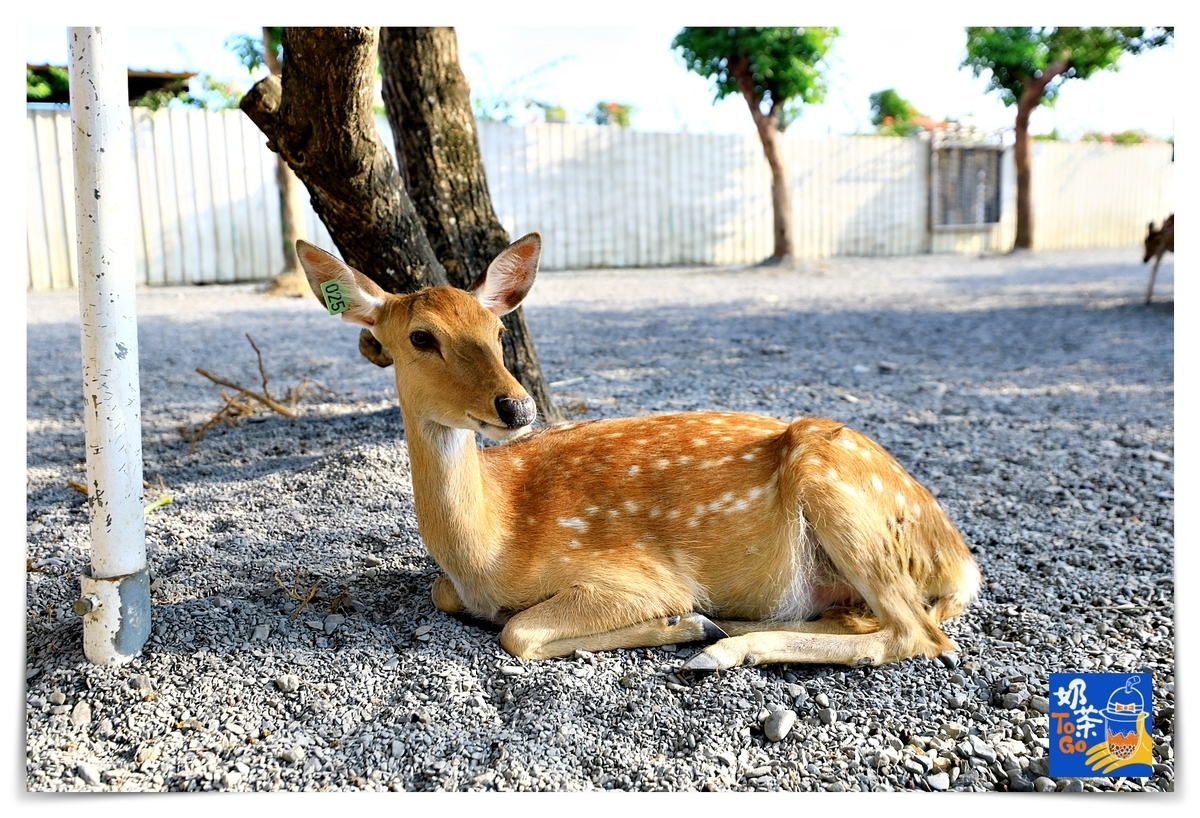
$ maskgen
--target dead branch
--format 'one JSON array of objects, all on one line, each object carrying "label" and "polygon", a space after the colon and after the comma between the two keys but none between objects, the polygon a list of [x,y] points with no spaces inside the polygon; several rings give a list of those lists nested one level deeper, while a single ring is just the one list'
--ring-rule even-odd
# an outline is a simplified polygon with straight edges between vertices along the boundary
[{"label": "dead branch", "polygon": [[236,390],[242,394],[257,401],[272,410],[287,417],[296,417],[295,412],[290,408],[266,396],[259,394],[237,384],[213,375],[202,368],[197,367],[196,372],[216,383]]},{"label": "dead branch", "polygon": [[85,495],[88,495],[88,488],[83,484],[73,480],[68,480],[66,486]]},{"label": "dead branch", "polygon": [[298,567],[292,587],[288,588],[280,579],[277,571],[274,576],[275,580],[279,586],[290,598],[299,603],[298,607],[289,615],[289,620],[294,620],[309,603],[316,597],[320,583],[319,579],[302,597],[299,587],[299,580],[301,571]]}]

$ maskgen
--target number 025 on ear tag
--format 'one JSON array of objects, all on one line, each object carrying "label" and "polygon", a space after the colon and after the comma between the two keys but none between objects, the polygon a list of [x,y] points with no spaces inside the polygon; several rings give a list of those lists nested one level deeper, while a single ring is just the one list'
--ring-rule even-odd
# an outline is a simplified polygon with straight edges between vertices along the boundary
[{"label": "number 025 on ear tag", "polygon": [[329,313],[335,315],[345,312],[349,306],[349,299],[343,290],[341,282],[337,279],[330,279],[319,286]]}]

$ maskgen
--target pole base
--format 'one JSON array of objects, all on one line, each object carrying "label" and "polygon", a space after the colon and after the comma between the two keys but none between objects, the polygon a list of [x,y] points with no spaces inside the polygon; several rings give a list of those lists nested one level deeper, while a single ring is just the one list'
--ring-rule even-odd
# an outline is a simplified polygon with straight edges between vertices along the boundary
[{"label": "pole base", "polygon": [[91,566],[85,566],[81,581],[82,598],[72,607],[83,616],[84,636],[84,652],[87,659],[94,664],[119,665],[131,661],[148,640],[150,629],[150,584],[148,567],[121,577],[99,579],[91,576]]}]

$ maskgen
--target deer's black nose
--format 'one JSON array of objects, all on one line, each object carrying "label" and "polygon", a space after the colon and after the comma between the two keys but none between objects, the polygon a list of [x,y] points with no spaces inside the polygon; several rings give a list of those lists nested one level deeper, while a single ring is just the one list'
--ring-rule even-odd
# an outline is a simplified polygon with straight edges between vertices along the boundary
[{"label": "deer's black nose", "polygon": [[498,417],[503,424],[509,428],[519,428],[531,424],[536,416],[536,405],[532,397],[527,397],[522,400],[516,400],[505,397],[499,397],[494,400]]}]

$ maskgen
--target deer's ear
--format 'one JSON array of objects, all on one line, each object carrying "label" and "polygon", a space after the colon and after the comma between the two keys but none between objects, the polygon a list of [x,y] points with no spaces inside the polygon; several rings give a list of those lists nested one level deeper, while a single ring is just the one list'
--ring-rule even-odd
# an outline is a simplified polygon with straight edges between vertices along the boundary
[{"label": "deer's ear", "polygon": [[468,289],[483,306],[498,316],[502,316],[517,308],[533,286],[537,271],[541,248],[541,235],[533,232],[515,241],[495,258],[484,273]]},{"label": "deer's ear", "polygon": [[378,285],[332,255],[303,240],[296,240],[297,255],[314,295],[330,311],[340,313],[343,319],[369,328],[374,325],[386,294]]}]

